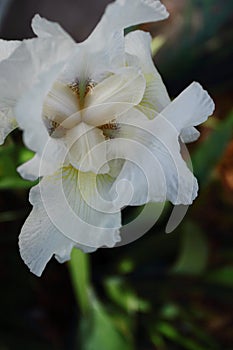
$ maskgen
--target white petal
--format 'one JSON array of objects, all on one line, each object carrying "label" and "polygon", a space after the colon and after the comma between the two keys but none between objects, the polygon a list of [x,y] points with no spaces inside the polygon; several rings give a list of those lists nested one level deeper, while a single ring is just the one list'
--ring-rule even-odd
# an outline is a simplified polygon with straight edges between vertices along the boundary
[{"label": "white petal", "polygon": [[[0,145],[3,144],[5,139],[7,135],[17,127],[17,123],[15,119],[12,110],[12,106],[10,102],[8,105],[0,102]],[[15,50],[20,44],[22,42],[18,41],[8,41],[0,39],[0,62],[8,58]]]},{"label": "white petal", "polygon": [[[59,123],[61,123],[67,118],[79,110],[79,105],[77,95],[66,85],[58,81],[56,81],[53,85],[49,93],[46,97],[43,107],[43,117],[51,120],[55,120]],[[75,122],[80,122],[80,119]]]},{"label": "white petal", "polygon": [[[42,100],[47,92],[35,90],[31,87],[38,82],[38,88],[50,86],[50,77],[53,81],[55,75],[60,71],[64,64],[64,60],[70,53],[70,44],[65,40],[31,39],[23,41],[21,45],[17,46],[9,57],[0,62],[0,93],[1,129],[0,142],[2,143],[5,136],[19,124],[21,128],[26,130],[24,137],[26,141],[27,146],[36,152],[38,147],[41,151],[48,139],[47,132],[43,124],[41,116]],[[46,84],[39,80],[44,78]],[[17,111],[13,110],[17,104]],[[18,119],[16,124],[15,118]],[[61,67],[59,64],[61,61]]]},{"label": "white petal", "polygon": [[[73,247],[78,245],[74,242],[62,234],[53,224],[48,217],[41,201],[39,187],[37,186],[30,191],[30,200],[34,207],[32,211],[23,226],[19,238],[19,244],[21,257],[33,273],[40,277],[46,265],[55,253],[56,259],[60,262],[64,262],[70,259],[70,254]],[[92,251],[94,250],[83,246],[78,247],[85,251]]]},{"label": "white petal", "polygon": [[[37,154],[31,159],[17,168],[18,173],[25,179],[28,180],[33,181],[39,178],[39,177],[51,175],[56,171],[62,167],[69,164],[66,161],[66,149],[63,149],[63,152],[57,147],[53,145],[48,145],[49,154],[44,154],[42,158]],[[62,163],[62,158],[64,160]]]},{"label": "white petal", "polygon": [[95,248],[106,246],[110,247],[114,246],[116,242],[120,240],[119,233],[119,229],[121,225],[121,219],[120,210],[115,208],[112,203],[112,199],[109,193],[110,188],[114,179],[107,175],[96,175],[92,173],[83,173],[69,166],[56,173],[54,176],[44,177],[39,185],[40,193],[42,202],[47,214],[52,222],[57,228],[61,232],[67,237],[78,244]]},{"label": "white petal", "polygon": [[[14,118],[20,117],[17,121],[23,129],[25,126],[30,128],[32,126],[33,120],[37,115],[36,103],[31,99],[33,92],[32,86],[39,83],[41,78],[48,79],[59,73],[64,64],[64,62],[69,55],[73,47],[68,39],[34,39],[24,40],[20,45],[16,44],[9,44],[8,51],[8,57],[0,62],[0,111],[5,115],[5,119],[9,119],[9,125],[16,124]],[[14,110],[14,108],[19,101],[23,104],[23,108],[22,115],[17,115]],[[32,110],[32,119],[28,114],[31,108]],[[37,100],[41,94],[35,93]],[[29,95],[28,100],[26,98],[27,94]],[[23,123],[21,119],[23,119],[25,123]],[[41,113],[38,117],[41,118]]]},{"label": "white petal", "polygon": [[67,32],[65,32],[61,26],[57,23],[56,22],[52,22],[46,19],[41,17],[41,16],[37,14],[33,17],[32,22],[32,28],[34,32],[37,36],[42,38],[57,37],[63,37],[70,40],[74,42]]},{"label": "white petal", "polygon": [[[129,181],[135,192],[130,203],[126,204],[137,205],[143,204],[149,201],[163,201],[166,199],[170,200],[173,204],[191,204],[197,193],[197,184],[196,180],[184,161],[180,153],[180,146],[178,140],[178,133],[172,124],[160,115],[153,120],[146,120],[142,118],[131,109],[131,121],[129,115],[120,123],[120,131],[114,136],[117,138],[110,141],[110,154],[117,154],[118,156],[128,160],[125,164],[119,176],[113,186],[123,179]],[[124,196],[124,186],[120,196]]]},{"label": "white petal", "polygon": [[156,0],[118,0],[108,6],[101,20],[97,26],[94,31],[88,39],[92,41],[98,46],[104,45],[108,35],[108,32],[110,36],[115,32],[121,31],[125,28],[142,23],[152,22],[164,19],[168,17],[168,13],[165,8],[160,1]]},{"label": "white petal", "polygon": [[145,81],[143,75],[133,68],[122,68],[119,73],[111,76],[100,83],[94,88],[92,93],[86,97],[87,108],[83,112],[83,119],[86,123],[97,126],[103,125],[107,123],[136,105],[141,101],[145,88]]},{"label": "white petal", "polygon": [[[114,71],[115,66],[113,64],[112,66],[113,60],[112,54],[113,55],[115,51],[111,53],[111,57],[109,54],[110,48],[116,43],[109,45],[109,44],[103,49],[99,50],[99,48],[95,46],[89,45],[85,42],[77,45],[70,59],[66,64],[64,68],[59,77],[59,80],[66,84],[70,84],[77,81],[77,80],[82,83],[86,83],[90,81],[96,83],[100,82],[107,76]],[[124,52],[122,53],[123,57],[124,57]],[[123,38],[122,41],[123,44]]]},{"label": "white petal", "polygon": [[4,113],[0,110],[0,144],[1,146],[4,142],[7,135],[17,127],[17,123],[15,119],[11,113],[12,112],[10,109],[6,110],[5,108]]},{"label": "white petal", "polygon": [[0,61],[1,61],[8,58],[13,52],[21,43],[20,41],[9,41],[0,39]]},{"label": "white petal", "polygon": [[188,127],[183,129],[182,129],[180,137],[182,141],[182,142],[186,143],[190,143],[196,141],[200,136],[200,132],[194,127]]},{"label": "white petal", "polygon": [[21,176],[22,177],[25,179],[32,181],[36,180],[39,176],[40,160],[40,159],[36,154],[34,157],[22,165],[17,168],[17,170]]},{"label": "white petal", "polygon": [[155,67],[151,55],[151,38],[150,34],[142,31],[135,31],[128,34],[125,38],[125,48],[127,53],[137,57],[139,66],[144,74],[146,81],[146,86],[145,93],[142,100],[140,104],[140,110],[144,113],[151,119],[156,116],[156,112],[160,112],[162,110],[170,103],[170,99],[165,86],[159,73]]},{"label": "white petal", "polygon": [[205,121],[209,116],[213,114],[215,106],[213,101],[206,91],[202,88],[200,84],[196,82],[194,82],[187,88],[163,110],[161,114],[169,121],[170,121],[179,132],[188,127],[196,126],[200,124]]},{"label": "white petal", "polygon": [[82,122],[75,127],[68,131],[64,139],[66,145],[68,149],[70,162],[75,168],[80,170],[84,172],[105,173],[109,172],[109,167],[105,164],[107,163],[106,156],[106,150],[105,139],[102,130],[88,125]]},{"label": "white petal", "polygon": [[[30,45],[23,50],[21,58],[23,62],[22,66],[22,70],[25,74],[27,78],[18,77],[17,82],[21,79],[23,85],[25,81],[25,86],[22,86],[21,92],[16,99],[17,103],[15,109],[15,114],[20,127],[24,132],[24,140],[27,146],[34,151],[42,155],[45,146],[49,139],[48,133],[42,119],[42,110],[44,101],[53,84],[64,65],[67,57],[69,57],[71,48],[67,41],[62,40],[36,39],[37,43]],[[28,74],[31,70],[31,75]],[[28,65],[28,69],[25,67]]]}]

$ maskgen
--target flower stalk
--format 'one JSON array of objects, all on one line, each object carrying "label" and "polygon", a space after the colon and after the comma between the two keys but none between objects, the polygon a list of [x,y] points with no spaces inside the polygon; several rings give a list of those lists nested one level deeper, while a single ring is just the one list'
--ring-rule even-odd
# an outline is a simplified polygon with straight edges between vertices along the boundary
[{"label": "flower stalk", "polygon": [[75,295],[76,301],[83,315],[87,315],[90,310],[91,302],[91,297],[90,264],[90,259],[89,255],[84,253],[78,249],[73,249],[71,254],[71,258],[68,264],[71,280],[73,286],[73,290]]}]

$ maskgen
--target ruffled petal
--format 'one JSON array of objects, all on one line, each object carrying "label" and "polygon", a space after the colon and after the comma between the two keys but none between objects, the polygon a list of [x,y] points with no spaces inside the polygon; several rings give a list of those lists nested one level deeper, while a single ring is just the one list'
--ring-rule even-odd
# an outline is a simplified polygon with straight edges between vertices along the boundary
[{"label": "ruffled petal", "polygon": [[196,126],[206,121],[209,116],[213,114],[215,106],[213,101],[207,92],[202,87],[199,83],[194,82],[190,85],[161,112],[162,115],[171,123],[172,123],[179,133],[184,129],[191,127]]},{"label": "ruffled petal", "polygon": [[[146,87],[144,95],[142,100],[139,105],[140,110],[150,118],[148,119],[152,119],[155,117],[156,113],[160,112],[170,103],[170,99],[165,86],[160,75],[158,71],[154,65],[151,55],[151,38],[150,34],[142,31],[135,31],[128,34],[125,38],[125,48],[126,52],[134,57],[135,55],[137,58],[139,67],[140,67],[144,75],[146,82]],[[129,65],[131,64],[130,57],[128,59]]]},{"label": "ruffled petal", "polygon": [[160,1],[156,0],[118,0],[107,6],[106,10],[101,20],[93,32],[87,40],[94,42],[96,46],[100,47],[105,45],[106,40],[108,39],[108,35],[111,36],[113,32],[121,31],[126,28],[135,25],[142,23],[152,22],[164,19],[168,17],[168,13],[165,8]]},{"label": "ruffled petal", "polygon": [[[119,123],[119,130],[116,134],[114,139],[110,141],[109,152],[111,157],[119,157],[127,160],[113,187],[114,192],[118,182],[125,181],[125,186],[120,186],[121,192],[118,196],[123,198],[127,195],[127,201],[126,205],[140,205],[152,201],[158,202],[166,199],[170,200],[173,204],[191,204],[197,194],[198,187],[197,182],[192,173],[188,168],[180,153],[180,146],[178,141],[179,135],[174,126],[166,119],[160,115],[153,120],[148,120],[139,115],[140,111],[131,110],[131,118],[129,114]],[[133,190],[132,199],[129,201],[128,189],[130,183]]]},{"label": "ruffled petal", "polygon": [[180,137],[182,142],[185,143],[190,143],[196,141],[200,136],[200,132],[194,127],[189,127],[182,129]]},{"label": "ruffled petal", "polygon": [[37,36],[41,38],[62,37],[71,41],[74,42],[67,32],[65,32],[63,28],[57,23],[56,22],[52,22],[44,18],[43,18],[38,14],[37,14],[33,17],[32,22],[32,27],[33,31]]},{"label": "ruffled petal", "polygon": [[75,127],[68,131],[64,140],[66,145],[68,149],[70,162],[75,168],[80,170],[84,172],[105,173],[109,172],[109,167],[107,166],[106,151],[106,145],[102,130],[88,125],[82,122]]},{"label": "ruffled petal", "polygon": [[100,126],[105,124],[122,114],[140,102],[144,93],[145,87],[145,81],[143,75],[139,71],[132,68],[121,68],[118,74],[114,74],[93,88],[93,92],[86,97],[86,109],[82,110],[83,116],[83,121],[94,126]]},{"label": "ruffled petal", "polygon": [[19,238],[19,245],[21,257],[28,266],[31,272],[39,276],[41,275],[46,265],[53,255],[54,255],[59,262],[64,262],[70,259],[70,254],[73,247],[78,247],[85,252],[89,252],[95,250],[92,248],[79,245],[65,236],[53,225],[46,212],[41,201],[39,186],[35,186],[30,193],[30,200],[33,205],[33,209],[23,226]]}]

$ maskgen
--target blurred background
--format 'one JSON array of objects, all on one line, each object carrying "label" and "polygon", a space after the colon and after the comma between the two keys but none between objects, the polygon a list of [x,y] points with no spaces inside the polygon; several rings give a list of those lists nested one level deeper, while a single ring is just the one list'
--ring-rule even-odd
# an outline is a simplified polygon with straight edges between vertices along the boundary
[{"label": "blurred background", "polygon": [[[20,258],[17,244],[20,229],[31,208],[28,202],[28,192],[32,184],[21,179],[16,172],[15,167],[33,155],[23,147],[20,131],[14,131],[0,150],[0,350],[42,349],[67,350],[79,349],[84,350],[126,350],[130,349],[147,350],[210,350],[233,350],[233,161],[233,63],[233,0],[163,0],[171,15],[166,21],[140,27],[150,31],[155,39],[152,46],[155,62],[172,97],[176,96],[193,80],[199,81],[209,92],[216,102],[216,114],[200,127],[201,139],[189,146],[195,174],[199,180],[200,190],[199,196],[190,208],[184,220],[173,233],[166,235],[164,230],[173,206],[167,204],[156,226],[140,239],[126,246],[113,249],[102,249],[88,256],[76,254],[77,267],[58,264],[54,259],[49,263],[42,277],[38,278],[31,274]],[[105,0],[19,0],[0,0],[0,36],[4,39],[20,39],[33,36],[30,27],[31,18],[36,13],[58,22],[78,41],[85,39],[95,26],[109,1]],[[124,221],[134,214],[129,209],[124,212]],[[75,273],[79,280],[78,285],[72,284],[72,277]],[[83,313],[86,303],[89,303],[89,313]]]}]

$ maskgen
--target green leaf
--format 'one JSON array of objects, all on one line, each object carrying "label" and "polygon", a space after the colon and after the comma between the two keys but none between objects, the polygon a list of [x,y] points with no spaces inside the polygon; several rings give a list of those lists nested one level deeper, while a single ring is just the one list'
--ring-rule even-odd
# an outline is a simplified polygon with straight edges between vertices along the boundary
[{"label": "green leaf", "polygon": [[81,321],[80,335],[81,343],[80,349],[85,350],[107,349],[108,350],[132,350],[132,344],[131,337],[126,334],[123,335],[116,326],[113,320],[102,305],[95,299],[93,297],[92,302],[92,309],[90,313],[84,317]]},{"label": "green leaf", "polygon": [[181,238],[181,251],[177,261],[175,265],[172,270],[172,272],[176,273],[196,275],[203,273],[206,267],[208,258],[208,244],[206,239],[203,233],[200,228],[196,225],[190,222],[186,222],[183,226],[183,230]]},{"label": "green leaf", "polygon": [[216,129],[212,133],[205,142],[201,143],[198,149],[192,157],[192,161],[195,174],[199,180],[200,185],[206,185],[210,178],[213,170],[216,165],[219,161],[228,143],[232,136],[233,132],[233,110],[228,117],[224,121],[220,122]]}]

